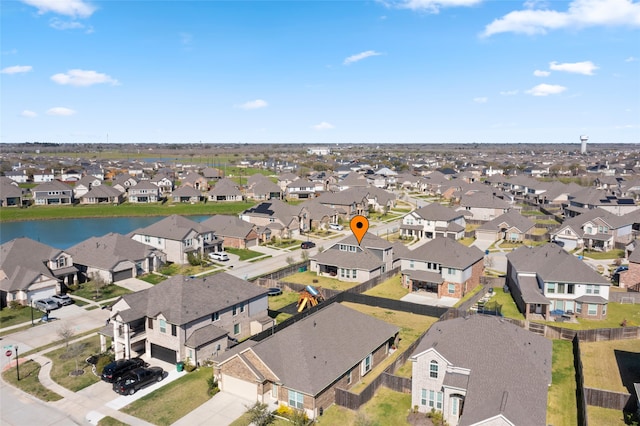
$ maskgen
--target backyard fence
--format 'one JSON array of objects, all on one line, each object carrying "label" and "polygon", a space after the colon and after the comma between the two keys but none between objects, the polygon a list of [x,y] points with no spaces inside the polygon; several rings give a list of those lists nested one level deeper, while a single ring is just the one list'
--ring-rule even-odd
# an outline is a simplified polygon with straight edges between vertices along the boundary
[{"label": "backyard fence", "polygon": [[584,381],[583,368],[579,344],[579,338],[576,334],[572,340],[573,348],[574,364],[576,384],[576,394],[578,426],[588,426],[587,407],[587,403],[584,386]]},{"label": "backyard fence", "polygon": [[[627,303],[640,304],[640,292],[631,291],[623,292],[615,292],[611,291],[609,294],[609,302],[623,303]],[[640,306],[638,306],[639,311],[640,310]]]},{"label": "backyard fence", "polygon": [[586,387],[585,386],[584,391],[587,405],[602,407],[621,411],[632,412],[635,410],[635,404],[631,394],[627,393],[622,393]]}]

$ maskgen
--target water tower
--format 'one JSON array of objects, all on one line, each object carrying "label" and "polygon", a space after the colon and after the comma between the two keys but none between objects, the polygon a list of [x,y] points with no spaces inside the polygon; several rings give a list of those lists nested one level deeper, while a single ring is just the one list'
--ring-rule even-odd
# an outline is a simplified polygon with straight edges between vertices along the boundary
[{"label": "water tower", "polygon": [[582,135],[580,136],[581,146],[581,154],[586,154],[587,150],[587,143],[588,139],[589,139],[587,135]]}]

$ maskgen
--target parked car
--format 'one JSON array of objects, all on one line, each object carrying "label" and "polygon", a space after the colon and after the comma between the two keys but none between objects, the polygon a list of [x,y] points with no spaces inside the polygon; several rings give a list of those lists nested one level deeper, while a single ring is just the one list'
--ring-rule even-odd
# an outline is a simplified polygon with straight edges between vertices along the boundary
[{"label": "parked car", "polygon": [[226,261],[230,260],[226,252],[213,252],[208,255],[211,260]]},{"label": "parked car", "polygon": [[301,243],[301,248],[304,249],[309,249],[315,247],[316,245],[314,242],[310,241],[305,241]]},{"label": "parked car", "polygon": [[132,358],[127,360],[118,360],[108,364],[103,368],[101,375],[101,379],[109,383],[113,383],[117,381],[130,371],[136,368],[143,367],[146,365],[142,359],[138,358]]},{"label": "parked car", "polygon": [[146,368],[142,367],[140,368],[136,368],[128,372],[119,380],[113,383],[113,389],[116,393],[124,395],[133,395],[136,391],[153,382],[160,382],[164,376],[164,370],[160,367],[152,367]]},{"label": "parked car", "polygon": [[74,300],[69,296],[65,294],[61,294],[59,295],[55,295],[50,298],[57,302],[60,306],[66,306],[74,303]]},{"label": "parked car", "polygon": [[45,312],[48,311],[54,310],[59,308],[60,306],[58,302],[51,298],[47,298],[39,300],[38,300],[34,302],[34,306],[35,308]]},{"label": "parked car", "polygon": [[618,267],[614,270],[613,274],[618,274],[620,273],[628,270],[628,266],[624,265]]},{"label": "parked car", "polygon": [[334,230],[341,231],[344,229],[343,225],[341,225],[336,223],[332,223],[329,225],[330,229]]}]

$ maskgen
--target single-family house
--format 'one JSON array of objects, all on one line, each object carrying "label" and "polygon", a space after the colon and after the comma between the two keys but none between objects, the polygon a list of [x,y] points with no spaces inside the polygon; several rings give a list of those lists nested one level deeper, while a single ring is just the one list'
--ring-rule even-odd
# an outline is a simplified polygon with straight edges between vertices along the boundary
[{"label": "single-family house", "polygon": [[181,180],[181,186],[189,186],[201,192],[205,192],[209,190],[209,185],[207,179],[203,176],[195,172],[188,172]]},{"label": "single-family house", "polygon": [[[279,186],[267,178],[264,177],[249,185],[246,191],[246,197],[252,199],[257,200],[261,200],[282,199],[283,195],[282,191]],[[257,174],[253,176],[264,176],[260,174]]]},{"label": "single-family house", "polygon": [[300,178],[286,185],[286,197],[292,199],[306,199],[315,197],[315,183],[310,181],[307,179]]},{"label": "single-family house", "polygon": [[344,239],[333,244],[328,249],[310,257],[310,271],[315,273],[319,276],[331,276],[341,281],[356,282],[363,282],[382,274],[393,269],[394,256],[392,243],[370,233],[366,233],[359,244],[354,235],[350,235]]},{"label": "single-family house", "polygon": [[[294,238],[300,234],[301,226],[301,219],[304,220],[304,215],[308,213],[304,207],[290,205],[280,200],[274,199],[275,200],[264,201],[244,211],[240,215],[241,219],[259,227],[268,227],[271,231],[272,237],[290,238]],[[307,224],[307,221],[302,222]]]},{"label": "single-family house", "polygon": [[84,195],[89,192],[92,188],[100,186],[103,182],[101,180],[91,175],[86,175],[76,182],[73,188],[74,196],[75,199],[80,199]]},{"label": "single-family house", "polygon": [[29,179],[29,175],[27,174],[26,170],[22,169],[20,170],[15,170],[5,171],[4,176],[19,184],[22,183],[27,183]]},{"label": "single-family house", "polygon": [[415,237],[419,239],[432,239],[440,237],[451,238],[457,240],[463,238],[466,224],[465,218],[463,212],[454,210],[438,203],[433,203],[411,212],[404,216],[400,228],[401,235],[405,237]]},{"label": "single-family house", "polygon": [[58,180],[53,180],[53,181],[42,183],[36,186],[31,190],[35,206],[36,205],[65,205],[72,204],[74,201],[73,191],[72,187]]},{"label": "single-family house", "polygon": [[208,253],[223,250],[222,240],[218,239],[213,230],[207,226],[179,215],[172,215],[144,228],[137,229],[130,234],[132,239],[160,250],[165,253],[167,261],[182,264],[188,263],[188,255],[204,257]]},{"label": "single-family house", "polygon": [[636,203],[633,198],[620,198],[609,191],[595,189],[588,187],[572,193],[569,195],[568,204],[565,208],[565,216],[570,217],[576,215],[570,211],[575,207],[586,209],[593,209],[599,207],[615,215],[621,216],[640,209],[640,205]]},{"label": "single-family house", "polygon": [[316,199],[310,199],[300,204],[298,207],[305,208],[308,213],[307,218],[308,223],[304,224],[304,229],[326,229],[331,224],[337,224],[339,221],[339,215],[336,209],[331,208],[319,203]]},{"label": "single-family house", "polygon": [[472,214],[472,219],[479,221],[489,221],[507,212],[511,207],[509,203],[491,194],[483,192],[474,192],[476,193],[466,194],[461,197],[460,206],[459,210],[463,210]]},{"label": "single-family house", "polygon": [[367,197],[368,192],[355,188],[353,188],[338,192],[326,192],[316,198],[319,203],[336,210],[342,220],[349,221],[353,216],[358,215],[368,216],[368,208],[369,202]]},{"label": "single-family house", "polygon": [[166,175],[161,173],[159,173],[149,180],[149,181],[158,188],[159,192],[159,197],[165,197],[169,196],[172,192],[174,188],[174,184],[172,179]]},{"label": "single-family house", "polygon": [[629,263],[628,270],[620,273],[619,278],[619,284],[620,288],[624,288],[628,289],[632,291],[640,291],[640,249],[637,245],[636,248],[629,254],[628,259]]},{"label": "single-family house", "polygon": [[549,318],[553,315],[567,314],[589,319],[601,319],[606,317],[610,283],[604,278],[581,260],[555,244],[551,243],[542,246],[532,247],[522,246],[507,255],[507,284],[519,309],[527,319],[538,318]]},{"label": "single-family house", "polygon": [[142,180],[130,187],[128,191],[128,201],[132,203],[149,203],[158,202],[160,199],[160,190],[158,186],[151,182],[147,180]]},{"label": "single-family house", "polygon": [[348,390],[358,383],[374,368],[381,364],[393,351],[398,339],[398,327],[336,303],[333,303],[258,342],[249,340],[222,354],[215,360],[214,369],[221,391],[275,406],[282,405],[304,411],[310,419],[323,415],[323,411],[335,402],[336,388]]},{"label": "single-family house", "polygon": [[440,412],[447,424],[452,426],[509,425],[533,425],[545,426],[547,422],[547,395],[552,376],[552,341],[522,329],[515,325],[493,316],[472,315],[468,317],[437,322],[427,331],[410,358],[412,364],[411,405],[424,414],[434,410]]},{"label": "single-family house", "polygon": [[36,183],[41,183],[53,181],[55,178],[54,170],[52,169],[47,170],[43,169],[42,170],[34,172],[33,177],[33,182]]},{"label": "single-family house", "polygon": [[0,179],[0,207],[17,206],[21,206],[23,201],[23,191],[16,182],[6,177],[2,176]]},{"label": "single-family house", "polygon": [[115,189],[117,189],[126,194],[128,194],[128,189],[134,186],[139,182],[135,178],[127,174],[118,174],[113,178],[111,186]]},{"label": "single-family house", "polygon": [[402,284],[411,291],[424,291],[436,294],[438,298],[443,297],[461,298],[480,284],[480,279],[484,271],[484,253],[476,247],[468,247],[454,240],[447,238],[436,238],[405,254],[401,258]]},{"label": "single-family house", "polygon": [[174,364],[179,361],[188,360],[198,365],[227,349],[230,337],[236,340],[244,339],[273,325],[273,320],[268,317],[268,290],[224,272],[203,278],[193,278],[180,275],[174,276],[150,288],[120,297],[111,307],[111,322],[100,331],[103,348],[106,335],[112,337],[116,359],[127,359],[144,353],[153,358]]},{"label": "single-family house", "polygon": [[230,179],[224,178],[219,180],[211,190],[207,194],[209,201],[223,202],[225,201],[232,202],[243,201],[243,196],[237,184]]},{"label": "single-family house", "polygon": [[62,182],[66,182],[73,183],[78,182],[83,176],[83,172],[80,170],[72,169],[68,169],[66,170],[62,170],[61,172],[60,179]]},{"label": "single-family house", "polygon": [[186,185],[180,187],[176,189],[171,193],[170,197],[174,203],[189,203],[193,204],[199,202],[202,195],[201,191],[192,186]]},{"label": "single-family house", "polygon": [[490,221],[483,224],[475,230],[475,236],[477,240],[484,241],[491,243],[501,240],[512,242],[522,242],[535,226],[535,223],[526,217],[522,216],[519,212],[510,209],[508,212],[501,215]]},{"label": "single-family house", "polygon": [[217,168],[211,167],[206,167],[206,168],[202,170],[202,175],[208,180],[218,180],[224,178],[224,172],[221,170]]},{"label": "single-family house", "polygon": [[75,284],[77,270],[74,266],[72,257],[68,252],[54,248],[28,238],[17,238],[0,245],[0,303],[3,307],[8,305],[12,302],[28,305],[35,301],[66,291],[66,286]]},{"label": "single-family house", "polygon": [[99,185],[94,187],[93,187],[86,193],[79,198],[81,204],[121,204],[125,198],[125,194],[118,189],[112,187],[107,185]]},{"label": "single-family house", "polygon": [[259,242],[259,236],[256,230],[256,226],[235,216],[225,215],[215,215],[202,222],[202,224],[214,230],[215,234],[218,238],[223,240],[224,247],[228,247],[244,249],[257,246]]},{"label": "single-family house", "polygon": [[619,216],[612,213],[601,208],[594,208],[592,209],[584,210],[582,214],[569,218],[563,222],[556,232],[552,233],[551,238],[567,250],[571,251],[577,248],[583,248],[591,250],[606,251],[613,250],[616,246],[624,246],[629,243],[634,239],[633,230],[633,221],[629,215]]},{"label": "single-family house", "polygon": [[67,251],[73,258],[74,265],[78,270],[78,279],[82,282],[95,279],[99,279],[108,284],[156,271],[165,263],[166,255],[160,250],[117,233],[110,233],[100,237],[92,237],[71,247]]}]

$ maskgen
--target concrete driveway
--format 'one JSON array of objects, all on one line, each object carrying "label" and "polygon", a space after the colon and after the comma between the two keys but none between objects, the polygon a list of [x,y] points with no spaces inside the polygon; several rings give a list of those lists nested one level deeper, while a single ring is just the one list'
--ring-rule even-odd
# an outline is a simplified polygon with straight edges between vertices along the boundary
[{"label": "concrete driveway", "polygon": [[226,426],[230,424],[247,411],[255,402],[247,399],[224,392],[220,392],[212,398],[173,424],[172,426],[194,426],[205,425]]}]

